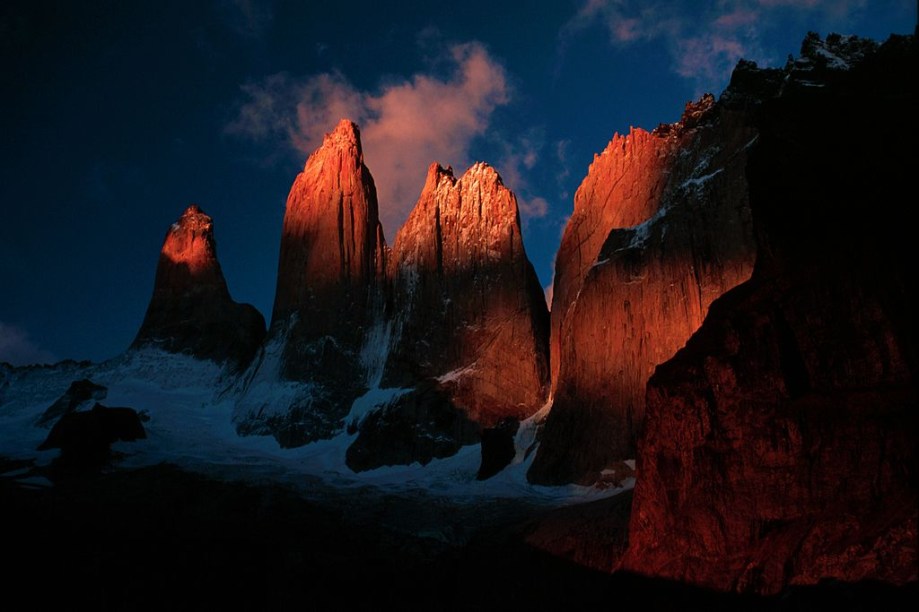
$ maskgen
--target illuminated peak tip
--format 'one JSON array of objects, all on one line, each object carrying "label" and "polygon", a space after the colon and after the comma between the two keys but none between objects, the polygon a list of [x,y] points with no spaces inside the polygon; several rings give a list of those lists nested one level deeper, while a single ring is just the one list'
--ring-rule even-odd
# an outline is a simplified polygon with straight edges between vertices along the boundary
[{"label": "illuminated peak tip", "polygon": [[171,232],[204,231],[210,231],[212,226],[212,218],[208,215],[196,204],[192,204],[188,206],[180,217],[171,227]]},{"label": "illuminated peak tip", "polygon": [[486,162],[479,161],[473,164],[466,172],[464,176],[468,175],[469,176],[496,182],[499,184],[503,185],[503,181],[500,175],[495,168]]},{"label": "illuminated peak tip", "polygon": [[184,217],[188,216],[197,215],[202,215],[207,216],[205,212],[196,204],[190,204],[185,210],[182,216]]},{"label": "illuminated peak tip", "polygon": [[428,169],[428,175],[429,181],[432,177],[436,180],[443,176],[454,177],[452,166],[444,166],[437,162],[432,162]]},{"label": "illuminated peak tip", "polygon": [[341,119],[333,131],[326,136],[327,140],[337,143],[347,143],[354,144],[359,146],[360,142],[360,132],[358,126],[354,122],[349,119]]}]

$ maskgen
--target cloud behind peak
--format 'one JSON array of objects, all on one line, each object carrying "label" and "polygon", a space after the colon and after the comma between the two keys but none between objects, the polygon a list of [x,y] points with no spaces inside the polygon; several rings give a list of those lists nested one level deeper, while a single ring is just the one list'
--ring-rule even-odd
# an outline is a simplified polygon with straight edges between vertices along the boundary
[{"label": "cloud behind peak", "polygon": [[496,108],[509,103],[512,93],[505,69],[480,42],[468,42],[448,46],[443,50],[446,75],[420,72],[403,79],[389,80],[374,90],[359,90],[341,72],[328,72],[297,79],[282,72],[242,86],[246,99],[227,129],[230,133],[255,139],[280,139],[303,158],[321,143],[323,135],[342,118],[349,118],[360,125],[365,160],[374,177],[378,192],[381,219],[387,235],[392,236],[414,205],[423,184],[427,167],[433,160],[463,168],[470,163],[469,152],[473,140],[487,131]]}]

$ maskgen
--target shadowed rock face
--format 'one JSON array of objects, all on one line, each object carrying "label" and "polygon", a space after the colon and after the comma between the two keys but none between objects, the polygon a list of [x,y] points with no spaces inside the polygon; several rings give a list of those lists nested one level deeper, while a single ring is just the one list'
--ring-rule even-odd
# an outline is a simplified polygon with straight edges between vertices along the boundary
[{"label": "shadowed rock face", "polygon": [[680,123],[660,126],[650,133],[634,128],[627,137],[616,135],[601,156],[597,156],[575,197],[575,211],[565,231],[557,259],[552,312],[553,349],[557,368],[553,404],[536,458],[528,477],[542,484],[591,483],[599,478],[603,469],[635,455],[635,441],[643,423],[645,386],[656,365],[672,356],[699,327],[712,300],[749,277],[753,267],[754,249],[745,171],[747,150],[756,135],[745,108],[730,108],[705,95],[698,103],[688,105]]},{"label": "shadowed rock face", "polygon": [[766,101],[756,117],[761,138],[750,154],[747,173],[758,244],[757,268],[753,278],[715,302],[701,329],[673,359],[659,367],[648,385],[647,426],[641,441],[628,551],[621,565],[626,569],[720,589],[773,593],[790,584],[813,584],[827,577],[845,581],[873,580],[901,584],[919,579],[916,543],[919,500],[919,467],[916,374],[919,361],[916,278],[912,263],[912,227],[902,197],[914,191],[916,154],[919,54],[913,37],[894,37],[879,49],[858,39],[808,36],[799,59],[786,68],[789,78],[781,96]]},{"label": "shadowed rock face", "polygon": [[166,234],[157,269],[153,295],[143,322],[132,347],[155,346],[171,352],[192,354],[196,357],[241,367],[248,363],[263,340],[265,332],[264,319],[253,306],[235,303],[231,298],[217,258],[212,219],[196,205],[190,205]]},{"label": "shadowed rock face", "polygon": [[367,415],[356,430],[358,435],[346,451],[346,463],[353,471],[363,471],[387,465],[406,465],[416,462],[424,466],[434,459],[449,457],[457,453],[462,446],[475,443],[479,439],[478,426],[457,409],[448,394],[433,384],[427,384],[399,397],[397,401]]},{"label": "shadowed rock face", "polygon": [[[397,235],[389,263],[392,303],[391,345],[382,376],[382,386],[436,388],[439,414],[452,411],[459,415],[453,419],[424,419],[408,437],[416,436],[420,448],[428,448],[421,438],[449,440],[438,447],[453,455],[460,445],[476,441],[476,427],[493,427],[506,419],[518,420],[533,414],[544,402],[548,383],[548,313],[538,280],[523,247],[516,199],[493,168],[483,163],[473,165],[459,180],[450,170],[433,163],[417,205]],[[354,446],[363,448],[368,440],[380,437],[373,429],[412,422],[412,418],[397,415],[418,413],[418,406],[432,403],[405,394],[385,409],[388,417],[365,420]],[[390,462],[383,453],[374,459],[378,465]],[[473,436],[466,425],[458,428],[453,422],[473,424]],[[368,453],[363,453],[359,466],[366,467]],[[426,390],[419,397],[429,397],[434,392]]]}]

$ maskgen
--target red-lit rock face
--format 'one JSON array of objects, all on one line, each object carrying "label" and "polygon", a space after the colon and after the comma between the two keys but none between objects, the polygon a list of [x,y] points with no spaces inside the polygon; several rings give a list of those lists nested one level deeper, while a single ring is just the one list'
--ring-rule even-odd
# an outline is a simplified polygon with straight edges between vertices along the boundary
[{"label": "red-lit rock face", "polygon": [[496,170],[485,164],[475,164],[458,181],[450,170],[433,163],[417,205],[397,235],[389,264],[393,302],[392,343],[383,375],[382,386],[417,389],[362,423],[358,437],[348,452],[348,463],[356,470],[394,463],[426,462],[433,458],[453,455],[461,445],[476,442],[481,427],[494,427],[506,419],[523,419],[544,404],[548,381],[548,314],[538,279],[524,251],[515,196],[504,186]]},{"label": "red-lit rock face", "polygon": [[388,379],[448,377],[444,382],[453,398],[474,421],[490,427],[504,417],[525,418],[544,402],[547,380],[546,337],[546,308],[535,273],[524,251],[515,196],[503,184],[497,172],[485,163],[472,166],[458,181],[451,172],[434,163],[429,170],[426,183],[416,207],[396,237],[390,266],[400,334],[388,365]]},{"label": "red-lit rock face", "polygon": [[[901,197],[912,189],[916,157],[889,144],[915,142],[919,136],[914,116],[919,98],[915,77],[919,62],[914,42],[900,38],[858,60],[847,73],[821,73],[811,57],[797,61],[792,70],[807,71],[807,82],[788,81],[782,96],[764,103],[757,120],[760,134],[747,168],[758,245],[757,268],[753,278],[715,302],[701,329],[675,358],[659,367],[648,385],[647,425],[639,447],[638,473],[625,569],[720,589],[774,593],[791,584],[814,584],[827,577],[848,582],[868,580],[901,584],[919,579],[916,542],[919,513],[917,430],[917,295],[912,251],[913,229]],[[804,48],[824,44],[809,36]],[[861,135],[857,146],[850,145],[852,133]]]},{"label": "red-lit rock face", "polygon": [[296,178],[289,194],[283,226],[273,322],[277,322],[295,312],[306,310],[317,312],[331,309],[317,307],[327,299],[339,300],[344,294],[359,293],[374,282],[383,265],[383,240],[373,179],[364,163],[357,126],[348,120],[342,120],[332,133],[327,134],[321,147],[309,156],[303,171]]},{"label": "red-lit rock face", "polygon": [[660,200],[665,181],[664,171],[678,142],[667,138],[660,138],[644,130],[633,128],[627,136],[616,134],[602,153],[594,158],[587,175],[575,194],[574,211],[566,226],[557,256],[551,310],[551,355],[553,388],[557,385],[560,363],[562,327],[591,267],[597,261],[597,257],[611,230],[635,226],[650,219],[660,208]]},{"label": "red-lit rock face", "polygon": [[179,294],[194,290],[199,291],[205,288],[218,293],[227,293],[226,284],[216,254],[212,219],[194,204],[187,208],[177,222],[172,225],[166,236],[161,252],[161,264],[157,271],[157,279],[155,290]]},{"label": "red-lit rock face", "polygon": [[712,300],[750,276],[753,263],[753,235],[749,215],[745,175],[746,148],[755,134],[745,122],[745,114],[712,108],[715,101],[709,97],[688,108],[681,123],[658,128],[652,133],[634,129],[628,137],[615,137],[605,152],[595,160],[576,197],[576,211],[565,232],[557,260],[553,311],[553,344],[558,356],[553,407],[529,479],[540,483],[594,482],[606,467],[635,455],[635,440],[643,422],[645,385],[656,365],[671,357],[700,325]]},{"label": "red-lit rock face", "polygon": [[196,205],[190,205],[166,234],[157,269],[153,295],[143,323],[132,346],[152,345],[174,352],[183,352],[220,362],[230,361],[239,366],[248,363],[264,336],[264,319],[252,306],[234,303],[231,298],[217,258],[212,219]]}]

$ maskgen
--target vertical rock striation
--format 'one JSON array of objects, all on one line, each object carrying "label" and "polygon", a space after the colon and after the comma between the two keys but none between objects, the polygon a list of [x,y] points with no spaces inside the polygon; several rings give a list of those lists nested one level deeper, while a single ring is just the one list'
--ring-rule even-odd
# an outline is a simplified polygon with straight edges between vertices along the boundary
[{"label": "vertical rock striation", "polygon": [[[295,179],[288,197],[282,232],[276,293],[271,326],[284,322],[296,314],[302,319],[311,319],[308,332],[311,336],[336,335],[349,331],[348,322],[361,324],[365,321],[369,293],[377,283],[384,264],[383,251],[385,244],[378,216],[378,206],[373,178],[364,163],[358,127],[350,121],[342,120],[308,159],[303,170]],[[301,364],[291,363],[289,367],[297,371]],[[343,313],[336,307],[345,307]]]},{"label": "vertical rock striation", "polygon": [[[492,167],[478,162],[457,180],[451,170],[432,163],[418,202],[394,241],[389,267],[392,290],[393,317],[392,340],[381,383],[386,386],[416,389],[364,422],[348,454],[349,464],[359,470],[387,463],[421,461],[455,453],[462,444],[478,441],[478,429],[495,427],[506,420],[518,420],[529,416],[544,403],[548,385],[548,313],[539,283],[523,247],[516,199]],[[399,449],[386,442],[389,438],[405,440]],[[396,433],[408,426],[416,428],[411,436]],[[390,429],[393,435],[380,435]]]}]

